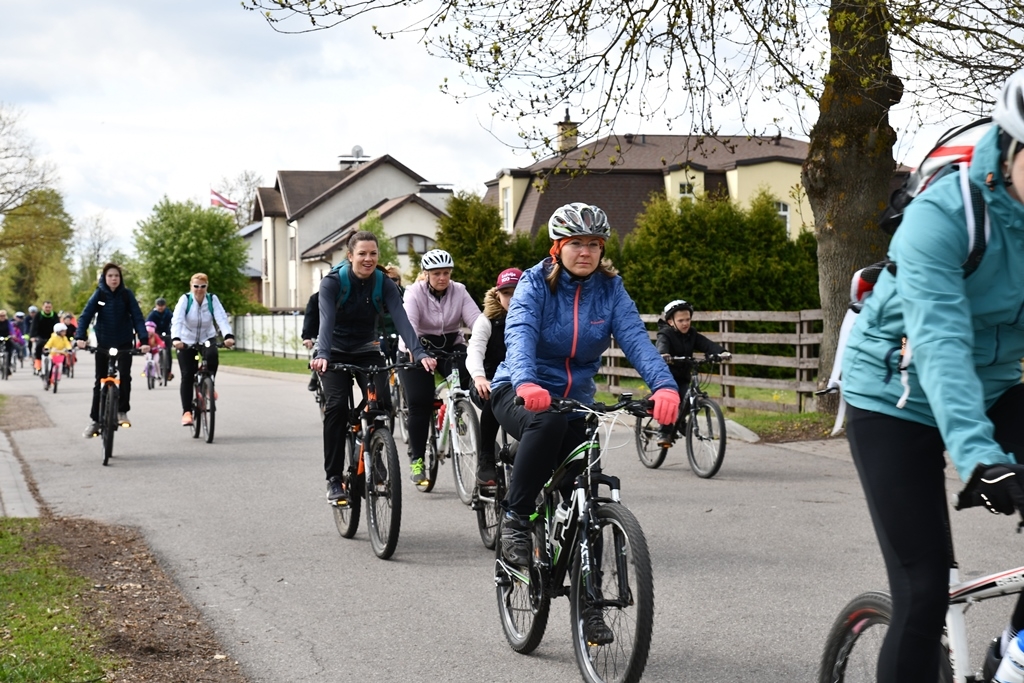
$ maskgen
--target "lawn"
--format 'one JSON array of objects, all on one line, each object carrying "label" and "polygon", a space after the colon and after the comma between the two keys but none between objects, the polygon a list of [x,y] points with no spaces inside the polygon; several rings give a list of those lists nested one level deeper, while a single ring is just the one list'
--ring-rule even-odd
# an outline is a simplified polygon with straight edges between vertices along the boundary
[{"label": "lawn", "polygon": [[269,356],[250,352],[221,349],[219,353],[219,360],[222,365],[241,367],[270,371],[283,372],[298,374],[309,374],[308,360],[303,358],[298,359]]}]

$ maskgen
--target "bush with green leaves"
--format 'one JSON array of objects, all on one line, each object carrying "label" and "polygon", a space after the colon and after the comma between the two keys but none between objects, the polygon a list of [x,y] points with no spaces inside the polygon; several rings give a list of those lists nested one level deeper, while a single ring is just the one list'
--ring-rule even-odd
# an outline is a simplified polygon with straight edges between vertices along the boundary
[{"label": "bush with green leaves", "polygon": [[238,233],[232,214],[215,207],[203,207],[193,201],[172,202],[165,196],[153,209],[152,215],[140,222],[134,233],[134,243],[138,256],[146,299],[163,296],[172,304],[188,289],[191,276],[199,271],[208,275],[211,292],[215,293],[230,314],[246,313],[255,307],[247,298],[248,282],[242,270],[247,261],[246,245]]}]

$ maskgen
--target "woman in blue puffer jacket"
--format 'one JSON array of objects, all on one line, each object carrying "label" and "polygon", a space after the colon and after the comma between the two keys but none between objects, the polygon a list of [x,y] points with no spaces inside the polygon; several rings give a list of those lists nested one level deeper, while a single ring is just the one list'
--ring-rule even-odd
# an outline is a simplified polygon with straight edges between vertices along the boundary
[{"label": "woman in blue puffer jacket", "polygon": [[[1024,386],[1021,382],[1024,343],[1024,70],[1010,76],[992,114],[995,125],[976,145],[967,176],[985,202],[987,245],[977,269],[966,275],[964,265],[970,250],[967,223],[974,214],[956,172],[943,177],[914,199],[890,245],[889,258],[897,264],[896,273],[883,272],[856,321],[843,358],[843,395],[850,406],[847,433],[887,569],[893,600],[893,618],[879,657],[878,682],[938,681],[951,556],[947,538],[948,513],[944,472],[944,449],[966,485],[959,500],[987,506],[994,513],[1012,514],[1024,508],[1024,447]],[[1024,626],[1024,605],[1020,599],[1004,636],[991,644],[984,666],[985,680],[990,680],[1012,635]],[[901,382],[901,348],[906,383]]]},{"label": "woman in blue puffer jacket", "polygon": [[[600,368],[602,354],[609,346],[612,335],[653,392],[654,415],[662,425],[675,422],[680,400],[675,381],[653,344],[620,278],[602,258],[610,228],[603,210],[581,202],[560,207],[549,220],[549,234],[554,241],[550,257],[524,272],[509,306],[505,335],[507,354],[491,382],[493,411],[500,424],[520,442],[509,488],[504,503],[506,510],[501,539],[503,553],[509,562],[522,566],[529,562],[529,516],[534,511],[536,497],[558,463],[585,439],[582,416],[544,412],[551,404],[551,393],[588,403],[595,398],[594,378]],[[516,396],[523,398],[524,406],[515,405]]]}]

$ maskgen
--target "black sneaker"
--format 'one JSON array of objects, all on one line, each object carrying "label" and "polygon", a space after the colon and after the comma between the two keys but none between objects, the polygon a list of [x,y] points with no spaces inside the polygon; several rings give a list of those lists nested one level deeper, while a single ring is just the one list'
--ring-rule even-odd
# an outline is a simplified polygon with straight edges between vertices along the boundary
[{"label": "black sneaker", "polygon": [[318,379],[314,374],[308,383],[307,388],[310,392],[316,392],[318,384]]},{"label": "black sneaker", "polygon": [[497,477],[496,472],[496,468],[493,462],[488,463],[482,461],[478,463],[476,475],[478,484],[482,486],[495,486]]},{"label": "black sneaker", "polygon": [[993,680],[1000,664],[1002,658],[999,653],[1000,649],[1000,643],[1001,639],[997,637],[993,639],[986,653],[983,665],[983,682],[988,683]]},{"label": "black sneaker", "polygon": [[523,517],[512,512],[506,512],[503,521],[501,535],[501,544],[502,554],[505,560],[514,565],[524,567],[529,565],[531,549],[531,536],[532,526],[527,516]]},{"label": "black sneaker", "polygon": [[347,496],[341,481],[338,477],[331,477],[327,483],[327,491],[326,496],[328,501],[335,504],[345,504],[347,501]]},{"label": "black sneaker", "polygon": [[603,613],[601,609],[594,607],[584,608],[583,617],[583,626],[584,634],[588,644],[594,646],[602,646],[610,644],[614,641],[614,635],[603,619]]},{"label": "black sneaker", "polygon": [[664,448],[672,447],[674,427],[670,425],[671,426],[662,426],[659,431],[658,441],[658,445]]}]

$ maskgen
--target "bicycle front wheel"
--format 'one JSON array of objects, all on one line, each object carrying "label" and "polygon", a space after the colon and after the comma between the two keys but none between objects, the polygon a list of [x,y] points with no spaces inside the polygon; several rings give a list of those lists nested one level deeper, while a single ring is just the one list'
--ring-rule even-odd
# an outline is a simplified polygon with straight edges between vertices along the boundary
[{"label": "bicycle front wheel", "polygon": [[724,459],[726,440],[725,419],[719,406],[708,397],[696,397],[695,402],[695,409],[691,411],[687,425],[686,441],[687,455],[692,470],[701,478],[711,478],[718,472]]},{"label": "bicycle front wheel", "polygon": [[202,426],[201,421],[205,413],[206,405],[206,398],[201,381],[195,381],[193,390],[194,394],[193,398],[192,415],[193,419],[192,424],[192,438],[198,438],[202,432]]},{"label": "bicycle front wheel", "polygon": [[119,399],[117,387],[109,384],[102,391],[106,394],[101,399],[102,412],[101,419],[103,453],[104,451],[103,465],[107,466],[112,454],[114,435],[118,425],[118,407]]},{"label": "bicycle front wheel", "polygon": [[400,531],[402,502],[401,495],[401,481],[397,449],[390,431],[384,427],[374,430],[369,443],[369,466],[367,494],[367,507],[370,541],[375,554],[382,559],[389,559],[395,551]]},{"label": "bicycle front wheel", "polygon": [[397,373],[393,373],[390,379],[390,384],[389,389],[393,415],[393,434],[404,442],[408,443],[408,410],[405,400],[404,391]]},{"label": "bicycle front wheel", "polygon": [[155,369],[152,364],[148,362],[146,367],[147,387],[150,390],[154,389],[156,382]]},{"label": "bicycle front wheel", "polygon": [[496,544],[501,513],[500,503],[504,496],[504,479],[502,469],[504,465],[500,465],[497,474],[497,481],[495,486],[480,486],[474,505],[476,510],[479,532],[483,545],[488,549],[494,549]]},{"label": "bicycle front wheel", "polygon": [[479,420],[469,399],[457,399],[452,406],[455,412],[449,447],[451,449],[453,470],[457,494],[464,505],[471,505],[476,478],[476,462],[480,439],[480,429]]},{"label": "bicycle front wheel", "polygon": [[61,375],[61,371],[59,366],[55,364],[52,368],[51,374],[51,378],[52,390],[55,395],[57,392],[58,386]]},{"label": "bicycle front wheel", "polygon": [[[529,568],[511,566],[502,557],[501,544],[496,543],[495,582],[499,616],[504,634],[511,648],[521,654],[529,654],[539,645],[545,632],[549,614],[551,596],[540,568],[533,561]],[[535,530],[534,535],[534,545],[543,541]]]},{"label": "bicycle front wheel", "polygon": [[[646,666],[652,635],[654,601],[652,570],[648,548],[641,527],[632,513],[622,505],[614,503],[595,507],[588,539],[591,563],[589,577],[584,575],[579,550],[575,552],[571,577],[570,610],[573,643],[578,666],[585,680],[594,683],[634,683],[640,680]],[[594,625],[602,622],[613,637],[599,640]],[[585,583],[589,580],[591,586],[589,592]]]},{"label": "bicycle front wheel", "polygon": [[208,376],[203,379],[203,392],[205,399],[205,410],[203,411],[202,432],[207,443],[212,443],[214,438],[214,434],[216,410],[216,396],[214,386],[214,381],[212,377]]},{"label": "bicycle front wheel", "polygon": [[427,440],[424,457],[424,473],[427,479],[416,485],[419,491],[425,493],[431,492],[435,486],[439,467],[438,444],[437,446],[438,437],[436,426],[436,410],[431,416]]},{"label": "bicycle front wheel", "polygon": [[[817,680],[821,683],[848,683],[873,682],[877,680],[879,653],[886,636],[892,615],[892,603],[890,595],[884,592],[868,592],[858,596],[845,606],[831,628],[827,638]],[[940,658],[939,683],[952,683],[952,671],[946,648],[940,644],[942,651]]]},{"label": "bicycle front wheel", "polygon": [[660,431],[660,425],[651,415],[642,417],[637,417],[635,427],[635,440],[637,452],[641,463],[648,468],[655,469],[661,466],[667,456],[668,448],[659,445]]}]

